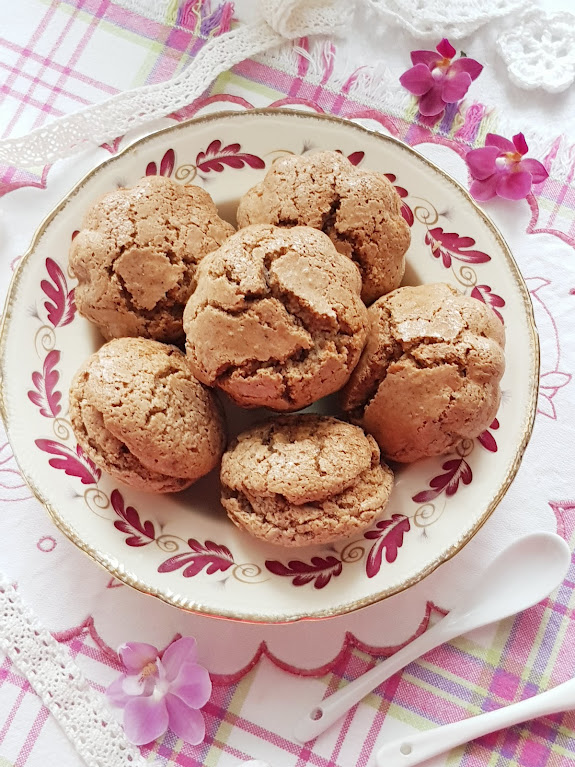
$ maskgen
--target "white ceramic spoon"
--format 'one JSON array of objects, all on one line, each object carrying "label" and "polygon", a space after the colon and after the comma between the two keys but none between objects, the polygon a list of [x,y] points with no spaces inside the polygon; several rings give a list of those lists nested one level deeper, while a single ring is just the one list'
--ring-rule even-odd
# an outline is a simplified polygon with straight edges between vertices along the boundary
[{"label": "white ceramic spoon", "polygon": [[575,679],[571,679],[557,687],[514,704],[458,722],[442,726],[399,739],[383,746],[379,749],[376,759],[377,767],[410,767],[469,741],[498,730],[536,717],[543,716],[575,708]]},{"label": "white ceramic spoon", "polygon": [[[321,702],[295,724],[294,734],[297,741],[305,742],[318,736],[376,687],[395,673],[430,650],[452,639],[482,626],[498,621],[529,608],[546,597],[562,582],[569,567],[571,555],[567,543],[555,533],[540,532],[527,535],[517,540],[498,555],[482,574],[472,588],[463,595],[447,616],[398,652]],[[392,767],[386,761],[385,767]]]}]

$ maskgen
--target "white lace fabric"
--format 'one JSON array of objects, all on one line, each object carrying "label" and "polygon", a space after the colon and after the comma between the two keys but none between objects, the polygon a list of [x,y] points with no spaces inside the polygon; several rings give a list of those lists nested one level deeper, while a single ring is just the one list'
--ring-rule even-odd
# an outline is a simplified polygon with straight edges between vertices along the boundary
[{"label": "white lace fabric", "polygon": [[113,717],[104,696],[90,687],[83,674],[64,647],[57,642],[48,631],[44,629],[4,575],[0,573],[0,648],[27,680],[58,723],[88,767],[151,767],[142,757],[139,751],[126,740],[122,727]]},{"label": "white lace fabric", "polygon": [[366,0],[370,8],[382,18],[404,27],[414,36],[420,38],[428,37],[437,38],[437,42],[444,37],[457,40],[467,36],[488,22],[524,8],[531,0]]},{"label": "white lace fabric", "polygon": [[519,87],[530,90],[540,88],[552,93],[559,93],[567,89],[575,80],[575,15],[568,12],[548,14],[539,9],[533,9],[514,24],[510,30],[500,34],[497,40],[497,48],[500,55],[506,63],[510,79]]},{"label": "white lace fabric", "polygon": [[20,138],[11,138],[0,141],[0,163],[25,168],[41,166],[76,153],[87,144],[99,145],[153,120],[164,116],[191,103],[202,94],[216,77],[240,62],[264,52],[290,39],[319,34],[337,34],[345,30],[350,20],[354,4],[351,0],[260,0],[261,21],[240,27],[211,40],[201,49],[187,69],[170,81],[153,84],[118,94],[103,102],[69,115],[58,118]]}]

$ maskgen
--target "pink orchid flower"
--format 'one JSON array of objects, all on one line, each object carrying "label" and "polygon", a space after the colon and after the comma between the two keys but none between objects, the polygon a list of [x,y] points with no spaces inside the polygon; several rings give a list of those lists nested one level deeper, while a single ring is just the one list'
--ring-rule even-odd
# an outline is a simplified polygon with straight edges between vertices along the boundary
[{"label": "pink orchid flower", "polygon": [[497,196],[511,200],[518,200],[526,197],[534,183],[540,183],[548,177],[548,173],[542,163],[534,159],[524,158],[528,151],[528,147],[524,135],[520,133],[512,137],[512,141],[495,134],[487,134],[485,147],[470,150],[465,158],[473,180],[470,189],[472,196],[479,201],[485,201]]},{"label": "pink orchid flower", "polygon": [[150,644],[134,642],[124,644],[119,649],[119,654],[126,671],[108,687],[106,693],[111,704],[123,709],[123,719],[126,738],[136,745],[144,745],[163,735],[169,727],[177,736],[194,745],[201,743],[205,735],[205,724],[200,710],[210,698],[212,686],[208,671],[197,663],[197,648],[195,638],[183,637],[170,644],[161,656],[157,649]]},{"label": "pink orchid flower", "polygon": [[413,94],[419,97],[419,110],[422,116],[438,116],[444,109],[446,104],[460,101],[466,94],[471,83],[481,73],[483,66],[474,59],[463,56],[453,62],[453,57],[457,54],[455,49],[445,37],[437,46],[436,51],[417,50],[411,52],[411,59],[414,66],[405,72],[400,78],[400,83]]}]

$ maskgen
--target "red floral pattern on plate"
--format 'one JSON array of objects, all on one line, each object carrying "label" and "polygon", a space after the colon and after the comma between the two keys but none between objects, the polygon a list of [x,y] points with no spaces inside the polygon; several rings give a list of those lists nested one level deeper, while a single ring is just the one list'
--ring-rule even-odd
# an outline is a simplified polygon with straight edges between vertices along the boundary
[{"label": "red floral pattern on plate", "polygon": [[80,446],[77,444],[75,450],[63,444],[51,439],[36,439],[35,444],[41,450],[56,457],[49,459],[49,465],[56,469],[62,470],[69,476],[78,477],[83,484],[95,484],[101,476],[101,472],[84,452]]},{"label": "red floral pattern on plate", "polygon": [[431,246],[432,255],[436,258],[441,258],[445,268],[450,268],[454,259],[470,264],[476,264],[489,262],[492,258],[487,254],[478,250],[468,249],[475,245],[475,239],[454,233],[444,232],[443,227],[435,227],[429,230],[425,236],[425,243]]},{"label": "red floral pattern on plate", "polygon": [[41,284],[41,288],[49,300],[43,303],[47,313],[48,321],[55,327],[62,327],[72,322],[75,314],[76,308],[74,300],[74,289],[69,290],[66,278],[60,266],[51,258],[47,258],[45,262],[46,269],[50,278],[49,280],[42,280]]},{"label": "red floral pattern on plate", "polygon": [[60,401],[62,394],[55,388],[59,380],[61,374],[55,369],[60,360],[60,351],[54,349],[49,351],[45,358],[42,371],[36,371],[32,373],[32,381],[36,391],[32,390],[28,391],[28,397],[40,410],[40,414],[48,418],[54,418],[58,416],[61,411]]},{"label": "red floral pattern on plate", "polygon": [[490,306],[499,319],[504,323],[503,317],[497,309],[505,306],[505,300],[500,296],[494,293],[490,287],[486,285],[477,285],[473,287],[470,295],[475,298]]},{"label": "red floral pattern on plate", "polygon": [[406,203],[404,198],[408,197],[408,191],[403,187],[394,184],[398,177],[392,173],[385,173],[386,178],[393,184],[396,191],[401,199],[401,214],[410,227],[413,226],[414,220],[414,215],[410,206]]},{"label": "red floral pattern on plate", "polygon": [[292,578],[292,585],[297,587],[312,583],[316,589],[322,589],[329,583],[332,578],[340,575],[343,567],[342,561],[337,557],[331,555],[326,557],[313,556],[309,563],[298,560],[290,560],[286,566],[277,560],[266,560],[265,568],[275,575]]},{"label": "red floral pattern on plate", "polygon": [[379,573],[382,564],[384,551],[386,561],[391,564],[396,560],[399,548],[403,545],[404,536],[410,529],[410,520],[403,514],[393,514],[391,519],[383,520],[376,523],[375,528],[364,533],[364,538],[377,541],[371,548],[366,561],[366,573],[369,579]]},{"label": "red floral pattern on plate", "polygon": [[465,485],[471,484],[473,476],[471,468],[463,456],[458,458],[450,459],[442,464],[443,473],[435,476],[430,480],[429,484],[431,489],[420,492],[413,496],[411,499],[417,503],[426,503],[434,499],[442,493],[445,492],[447,496],[451,496],[455,494],[459,488],[460,481]]},{"label": "red floral pattern on plate", "polygon": [[227,145],[222,148],[222,142],[219,140],[215,140],[210,143],[205,151],[197,154],[195,163],[198,169],[206,173],[211,171],[222,172],[226,165],[231,168],[239,169],[247,165],[254,169],[261,169],[265,168],[265,164],[264,160],[253,154],[242,152],[240,144],[234,143]]},{"label": "red floral pattern on plate", "polygon": [[126,506],[123,497],[116,488],[111,494],[110,499],[113,509],[121,519],[114,521],[114,528],[129,535],[125,540],[126,545],[133,547],[139,547],[147,545],[155,540],[155,529],[153,523],[147,519],[142,525],[139,514],[133,506]]},{"label": "red floral pattern on plate", "polygon": [[195,539],[188,539],[188,545],[191,551],[177,554],[164,562],[158,567],[158,573],[168,573],[184,567],[182,575],[187,578],[197,575],[205,568],[205,573],[209,575],[226,571],[235,564],[232,553],[226,546],[217,544],[207,539],[203,545]]},{"label": "red floral pattern on plate", "polygon": [[160,164],[159,173],[156,162],[152,162],[148,163],[145,173],[146,176],[155,175],[161,175],[167,177],[171,177],[175,166],[175,151],[171,148],[166,151],[161,160]]},{"label": "red floral pattern on plate", "polygon": [[491,430],[497,430],[500,428],[500,424],[497,418],[495,418],[488,429],[481,433],[477,439],[484,448],[490,452],[497,452],[498,448],[496,441],[494,437],[491,432]]}]

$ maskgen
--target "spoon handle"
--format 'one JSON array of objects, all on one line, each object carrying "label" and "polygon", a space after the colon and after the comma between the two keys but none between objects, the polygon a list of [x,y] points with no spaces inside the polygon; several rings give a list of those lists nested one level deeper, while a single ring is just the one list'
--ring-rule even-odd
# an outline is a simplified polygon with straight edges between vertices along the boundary
[{"label": "spoon handle", "polygon": [[324,700],[304,715],[294,726],[294,737],[300,742],[304,743],[316,737],[323,732],[376,687],[414,660],[458,634],[460,630],[452,628],[451,622],[445,618],[386,660],[380,663]]},{"label": "spoon handle", "polygon": [[568,709],[575,703],[575,685],[572,679],[550,690],[506,707],[450,724],[401,738],[385,745],[379,749],[376,760],[377,767],[410,767],[484,735],[536,717],[547,715]]}]

